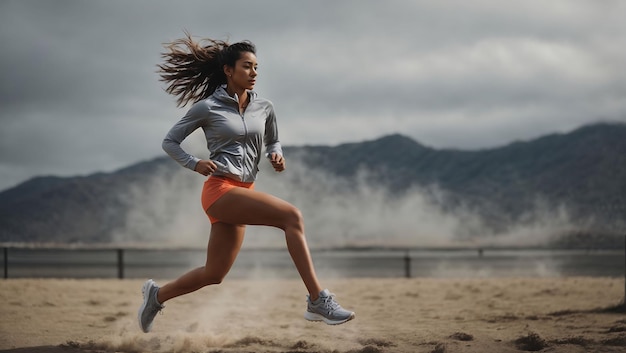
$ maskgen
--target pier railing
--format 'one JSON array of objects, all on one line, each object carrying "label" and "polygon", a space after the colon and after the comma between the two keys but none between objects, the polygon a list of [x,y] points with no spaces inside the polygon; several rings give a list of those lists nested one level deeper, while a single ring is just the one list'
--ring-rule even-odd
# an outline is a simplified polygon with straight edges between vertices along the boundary
[{"label": "pier railing", "polygon": [[[311,250],[316,267],[324,271],[342,272],[347,276],[398,277],[443,276],[447,273],[463,276],[498,274],[525,275],[519,270],[529,266],[533,267],[538,275],[546,275],[550,272],[577,275],[626,275],[626,236],[623,250],[571,249],[536,247],[465,247],[360,248],[319,249]],[[172,248],[153,248],[94,246],[30,246],[0,245],[2,249],[4,278],[37,277],[39,273],[54,273],[53,269],[59,269],[60,275],[41,275],[41,277],[86,277],[129,278],[144,277],[144,272],[167,276],[182,272],[184,268],[204,263],[205,249],[180,247]],[[272,268],[275,273],[291,275],[296,272],[289,272],[292,267],[286,249],[242,249],[242,253],[237,260],[246,271],[262,268]],[[568,263],[577,268],[568,269]],[[162,271],[167,268],[171,269],[169,273]]]}]

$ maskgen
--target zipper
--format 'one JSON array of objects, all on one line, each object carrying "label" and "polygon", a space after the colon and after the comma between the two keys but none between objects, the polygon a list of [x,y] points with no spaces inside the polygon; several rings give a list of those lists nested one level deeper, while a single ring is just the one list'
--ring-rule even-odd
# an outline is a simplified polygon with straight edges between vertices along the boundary
[{"label": "zipper", "polygon": [[242,174],[241,178],[244,182],[246,175],[246,166],[245,162],[247,153],[247,139],[248,135],[247,126],[244,118],[245,112],[245,108],[243,114],[239,108],[239,98],[236,94],[236,100],[229,96],[233,101],[235,106],[234,108],[236,112],[241,118],[244,129],[243,150],[243,154],[241,163],[242,167]]}]

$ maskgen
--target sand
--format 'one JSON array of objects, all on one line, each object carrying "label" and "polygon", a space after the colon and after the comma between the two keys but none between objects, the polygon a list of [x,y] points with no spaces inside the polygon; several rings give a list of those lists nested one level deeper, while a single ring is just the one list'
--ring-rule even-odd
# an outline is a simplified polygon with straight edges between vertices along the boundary
[{"label": "sand", "polygon": [[0,352],[68,353],[73,352],[376,352],[515,352],[537,350],[548,352],[626,352],[626,315],[619,310],[624,294],[624,280],[620,278],[549,278],[419,279],[334,279],[325,283],[335,294],[343,306],[356,311],[356,320],[337,326],[307,322],[302,318],[305,305],[304,286],[297,280],[229,280],[168,302],[162,314],[157,316],[152,333],[143,334],[136,324],[137,309],[142,301],[140,291],[143,280],[8,279],[0,281]]}]

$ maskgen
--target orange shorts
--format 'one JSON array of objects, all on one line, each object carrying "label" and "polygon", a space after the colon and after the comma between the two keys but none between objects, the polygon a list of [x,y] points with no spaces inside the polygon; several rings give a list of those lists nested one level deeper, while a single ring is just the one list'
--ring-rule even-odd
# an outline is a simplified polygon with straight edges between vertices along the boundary
[{"label": "orange shorts", "polygon": [[[223,176],[211,176],[205,181],[202,192],[201,200],[203,209],[206,213],[210,206],[222,196],[235,187],[242,187],[250,189],[254,189],[254,182],[242,182]],[[208,216],[212,224],[220,221],[214,217]]]}]

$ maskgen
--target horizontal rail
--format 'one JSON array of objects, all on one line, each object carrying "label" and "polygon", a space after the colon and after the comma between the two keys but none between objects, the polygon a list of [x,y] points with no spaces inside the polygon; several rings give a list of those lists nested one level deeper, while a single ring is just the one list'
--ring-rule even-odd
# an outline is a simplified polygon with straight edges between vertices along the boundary
[{"label": "horizontal rail", "polygon": [[[608,251],[619,252],[619,250],[598,249],[591,250],[537,247],[449,247],[377,248],[349,248],[315,249],[311,251],[314,256],[331,256],[331,259],[342,259],[347,251],[352,259],[356,260],[365,258],[398,261],[403,262],[402,270],[404,277],[409,278],[413,276],[411,272],[414,260],[425,258],[438,258],[440,254],[446,253],[454,258],[458,252],[466,252],[461,254],[463,258],[475,256],[481,258],[494,253],[505,256],[512,256],[511,252],[516,256],[525,252],[532,254],[541,253],[555,254],[557,252],[591,253]],[[105,260],[100,259],[93,262],[92,265],[113,268],[117,269],[117,278],[122,279],[126,277],[126,269],[129,265],[126,259],[126,254],[130,252],[136,253],[141,252],[205,252],[205,249],[186,247],[167,248],[159,247],[124,247],[102,246],[66,246],[57,245],[53,246],[3,246],[4,279],[9,279],[11,265],[10,254],[16,252],[21,255],[32,251],[36,252],[43,251],[67,251],[81,253],[100,252],[111,253],[111,260],[106,260],[108,255],[104,256]],[[254,248],[252,249],[242,249],[242,252],[281,252],[285,248]],[[64,257],[57,264],[62,267],[71,264],[73,260],[66,261]],[[32,263],[24,262],[27,266],[35,266],[42,263],[36,260]],[[55,266],[54,262],[44,264],[43,266],[51,264]],[[626,236],[624,250],[626,253]],[[626,260],[624,270],[626,274]],[[152,262],[146,266],[153,266]],[[167,267],[169,264],[160,264]]]}]

